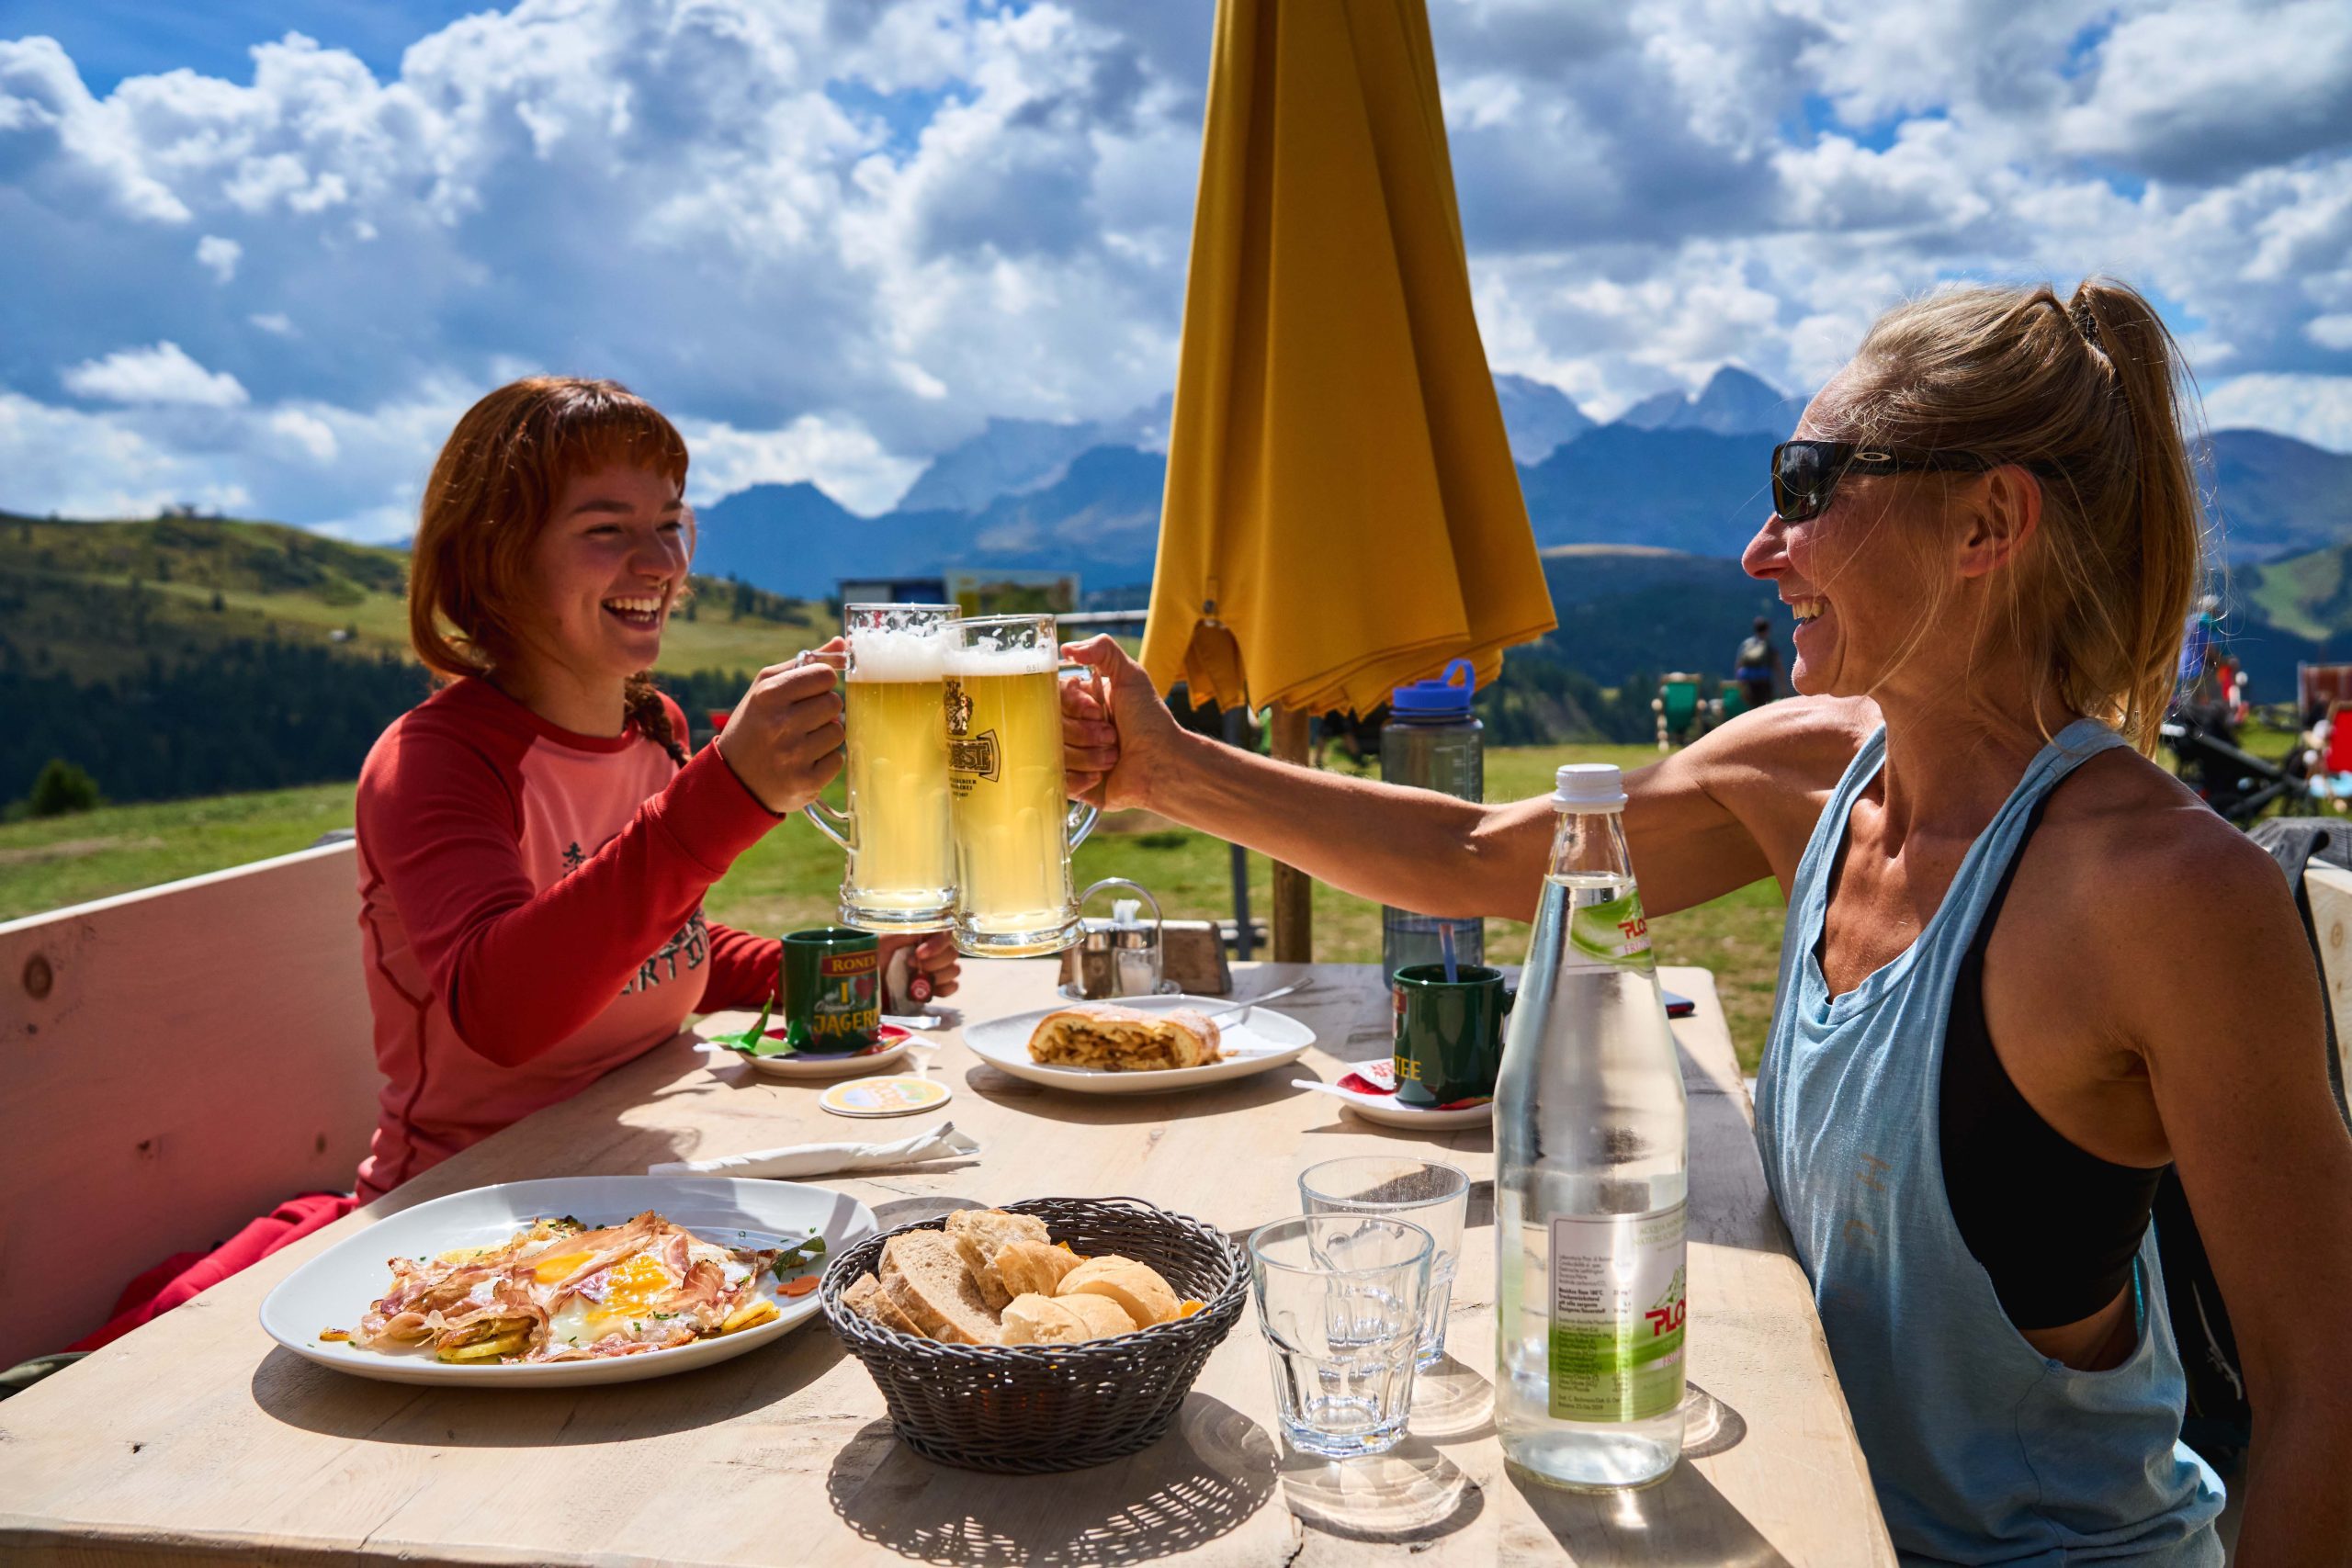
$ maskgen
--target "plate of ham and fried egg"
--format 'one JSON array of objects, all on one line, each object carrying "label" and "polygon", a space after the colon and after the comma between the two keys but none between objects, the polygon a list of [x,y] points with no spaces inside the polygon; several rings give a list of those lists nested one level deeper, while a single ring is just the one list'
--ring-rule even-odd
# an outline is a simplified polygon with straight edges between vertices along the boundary
[{"label": "plate of ham and fried egg", "polygon": [[514,1383],[550,1386],[648,1378],[729,1359],[778,1337],[819,1314],[816,1282],[829,1258],[877,1228],[866,1207],[829,1190],[775,1181],[700,1178],[607,1177],[520,1181],[449,1195],[393,1213],[308,1261],[272,1291],[262,1306],[263,1327],[282,1346],[310,1360],[359,1376],[406,1383]]}]

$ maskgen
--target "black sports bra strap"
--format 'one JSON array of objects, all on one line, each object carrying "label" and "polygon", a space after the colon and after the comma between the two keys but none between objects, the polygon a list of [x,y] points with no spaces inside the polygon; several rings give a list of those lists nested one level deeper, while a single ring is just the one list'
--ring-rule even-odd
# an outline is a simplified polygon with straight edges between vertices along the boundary
[{"label": "black sports bra strap", "polygon": [[2162,1170],[2110,1164],[2084,1150],[2050,1126],[2024,1098],[1992,1045],[1983,996],[1984,958],[1998,916],[2050,797],[2046,792],[2031,807],[2010,860],[1985,907],[1956,975],[1944,1041],[1939,1095],[1942,1175],[1954,1224],[1969,1250],[1986,1269],[2003,1308],[2016,1327],[2030,1330],[2079,1322],[2111,1302],[2129,1281]]}]

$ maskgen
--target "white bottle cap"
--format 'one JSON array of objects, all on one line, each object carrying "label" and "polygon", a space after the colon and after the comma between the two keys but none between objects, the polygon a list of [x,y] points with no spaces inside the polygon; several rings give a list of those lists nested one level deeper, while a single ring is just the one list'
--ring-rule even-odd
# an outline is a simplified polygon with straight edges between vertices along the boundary
[{"label": "white bottle cap", "polygon": [[1620,766],[1609,763],[1564,764],[1556,770],[1554,803],[1556,808],[1583,812],[1621,810],[1628,801],[1623,791]]},{"label": "white bottle cap", "polygon": [[1125,928],[1140,926],[1140,900],[1125,899],[1114,900],[1114,923],[1115,927]]}]

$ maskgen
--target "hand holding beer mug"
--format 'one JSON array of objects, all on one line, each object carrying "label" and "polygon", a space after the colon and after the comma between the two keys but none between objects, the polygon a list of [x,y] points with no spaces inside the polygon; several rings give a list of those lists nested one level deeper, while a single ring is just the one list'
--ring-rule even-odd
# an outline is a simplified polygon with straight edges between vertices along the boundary
[{"label": "hand holding beer mug", "polygon": [[1091,829],[1096,810],[1066,800],[1057,627],[1051,615],[960,619],[948,628],[946,711],[956,874],[954,925],[958,951],[972,956],[1022,956],[1057,952],[1076,942],[1079,927],[1069,855]]},{"label": "hand holding beer mug", "polygon": [[804,809],[811,821],[849,852],[839,904],[842,923],[876,932],[935,930],[948,926],[956,880],[950,819],[945,671],[956,606],[891,604],[844,606],[844,649],[802,656],[839,667],[843,679],[847,813],[813,802]]}]

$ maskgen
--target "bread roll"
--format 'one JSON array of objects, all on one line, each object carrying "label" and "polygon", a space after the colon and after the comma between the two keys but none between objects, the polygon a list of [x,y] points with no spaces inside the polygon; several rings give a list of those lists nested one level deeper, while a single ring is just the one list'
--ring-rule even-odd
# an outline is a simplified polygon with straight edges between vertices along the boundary
[{"label": "bread roll", "polygon": [[1181,1300],[1162,1276],[1144,1263],[1114,1255],[1089,1258],[1063,1277],[1055,1295],[1062,1301],[1090,1295],[1114,1301],[1138,1326],[1146,1326],[1175,1319],[1181,1313]]},{"label": "bread roll", "polygon": [[1078,1256],[1059,1247],[1029,1240],[1018,1240],[1006,1243],[995,1255],[990,1267],[1010,1297],[1034,1293],[1049,1297],[1055,1295],[1063,1278],[1081,1264]]},{"label": "bread roll", "polygon": [[1003,1311],[1002,1343],[1009,1345],[1080,1343],[1134,1331],[1137,1325],[1114,1303],[1102,1297],[1050,1298],[1035,1292],[1016,1296]]},{"label": "bread roll", "polygon": [[986,1304],[992,1311],[1001,1310],[1021,1289],[1010,1286],[1000,1276],[994,1259],[1010,1242],[1023,1241],[1045,1247],[1050,1236],[1043,1222],[1030,1215],[1012,1214],[1000,1210],[962,1210],[950,1213],[945,1219],[946,1234],[953,1241],[965,1267],[969,1270]]},{"label": "bread roll", "polygon": [[1090,1003],[1057,1010],[1039,1021],[1028,1043],[1032,1059],[1041,1064],[1128,1071],[1180,1068],[1213,1064],[1221,1058],[1219,1027],[1199,1009],[1182,1008],[1159,1012],[1104,1003]]},{"label": "bread roll", "polygon": [[956,1243],[940,1231],[913,1231],[891,1238],[885,1246],[878,1280],[882,1294],[927,1337],[949,1343],[987,1344],[1000,1341],[998,1320],[963,1261]]}]

